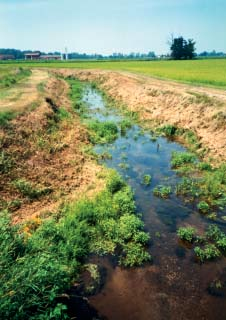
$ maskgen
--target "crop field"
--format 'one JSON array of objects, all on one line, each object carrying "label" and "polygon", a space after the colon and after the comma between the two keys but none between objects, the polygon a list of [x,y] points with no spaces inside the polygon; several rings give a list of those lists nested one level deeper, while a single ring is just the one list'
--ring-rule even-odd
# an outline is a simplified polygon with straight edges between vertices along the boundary
[{"label": "crop field", "polygon": [[[152,77],[167,79],[200,85],[214,86],[222,88],[226,88],[226,59],[204,59],[202,60],[172,61],[94,61],[52,62],[22,62],[12,63],[13,66],[41,67],[56,68],[68,68],[91,69],[96,69],[131,72],[141,74]],[[5,71],[6,63],[0,65],[0,76],[1,78],[1,73]]]}]

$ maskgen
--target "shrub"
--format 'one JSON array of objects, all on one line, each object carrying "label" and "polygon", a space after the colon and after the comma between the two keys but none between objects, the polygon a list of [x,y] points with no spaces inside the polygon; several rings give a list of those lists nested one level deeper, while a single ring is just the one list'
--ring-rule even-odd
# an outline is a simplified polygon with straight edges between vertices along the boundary
[{"label": "shrub", "polygon": [[180,239],[183,240],[190,242],[193,242],[195,238],[196,229],[192,227],[182,227],[178,229],[177,234]]}]

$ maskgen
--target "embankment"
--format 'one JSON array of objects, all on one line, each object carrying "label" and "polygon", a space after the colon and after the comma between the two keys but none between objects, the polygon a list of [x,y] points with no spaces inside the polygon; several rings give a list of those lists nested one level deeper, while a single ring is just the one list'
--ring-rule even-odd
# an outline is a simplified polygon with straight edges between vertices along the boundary
[{"label": "embankment", "polygon": [[200,143],[198,152],[206,159],[210,157],[212,162],[224,161],[226,157],[226,92],[222,90],[194,86],[159,80],[127,73],[95,70],[61,70],[56,72],[66,76],[73,75],[82,80],[94,81],[111,97],[122,104],[126,104],[129,109],[133,111],[139,112],[141,121],[145,122],[150,127],[155,127],[164,124],[169,124],[174,125],[179,128],[190,130],[195,133]]}]

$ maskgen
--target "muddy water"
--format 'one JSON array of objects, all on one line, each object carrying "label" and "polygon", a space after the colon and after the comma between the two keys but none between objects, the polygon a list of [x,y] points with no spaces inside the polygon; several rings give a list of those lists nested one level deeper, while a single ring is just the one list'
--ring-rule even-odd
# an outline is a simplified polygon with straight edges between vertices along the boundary
[{"label": "muddy water", "polygon": [[[221,320],[226,319],[226,296],[217,292],[211,293],[208,289],[210,283],[220,279],[222,284],[226,282],[226,258],[207,263],[201,265],[195,261],[193,251],[186,248],[178,241],[176,230],[179,226],[192,225],[201,231],[206,228],[208,221],[203,217],[191,205],[185,205],[185,201],[173,195],[169,199],[165,200],[155,197],[152,192],[155,186],[161,184],[174,186],[180,179],[170,167],[170,160],[172,151],[185,151],[183,147],[176,143],[161,137],[154,142],[150,133],[144,133],[139,126],[135,125],[127,131],[125,136],[121,135],[113,144],[106,146],[96,146],[96,152],[101,153],[107,151],[112,155],[112,159],[103,160],[106,165],[119,171],[133,189],[138,210],[142,213],[146,231],[150,233],[153,240],[149,249],[154,261],[140,268],[125,269],[118,266],[109,258],[95,258],[96,262],[106,269],[106,281],[104,286],[98,294],[89,298],[92,305],[98,310],[99,314],[110,320],[133,320],[206,319]],[[89,106],[89,116],[100,121],[112,120],[118,123],[124,118],[118,114],[117,110],[108,108],[99,93],[89,88],[84,97]],[[144,186],[141,182],[144,174],[149,174],[152,178],[150,187]]]}]

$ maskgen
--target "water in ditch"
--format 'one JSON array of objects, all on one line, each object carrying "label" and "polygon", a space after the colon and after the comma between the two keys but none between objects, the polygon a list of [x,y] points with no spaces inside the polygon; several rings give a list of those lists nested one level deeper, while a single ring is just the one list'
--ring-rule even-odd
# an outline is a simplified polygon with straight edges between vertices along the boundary
[{"label": "water in ditch", "polygon": [[[153,195],[153,188],[160,184],[173,187],[182,179],[171,169],[170,162],[172,151],[185,151],[184,147],[175,142],[170,141],[160,136],[156,141],[149,132],[144,132],[139,125],[133,125],[124,135],[120,135],[116,141],[109,145],[97,145],[94,150],[98,153],[109,152],[113,158],[102,161],[109,167],[116,169],[133,189],[138,210],[142,214],[145,225],[145,230],[151,234],[152,241],[148,249],[153,257],[153,262],[139,268],[132,268],[128,269],[119,267],[110,257],[95,257],[93,261],[105,268],[106,276],[103,288],[95,295],[88,298],[90,302],[100,315],[109,320],[143,320],[196,319],[221,320],[226,319],[226,301],[225,290],[210,290],[210,284],[217,282],[226,286],[226,259],[222,258],[216,261],[200,264],[195,260],[193,251],[177,241],[176,230],[179,226],[191,225],[196,227],[200,231],[204,230],[209,222],[195,210],[192,204],[188,204],[182,199],[172,194],[169,199],[162,199]],[[89,106],[89,117],[101,121],[113,121],[118,124],[123,118],[117,109],[109,108],[98,91],[88,88],[83,98]],[[142,184],[142,177],[148,174],[152,177],[150,187]]]}]

